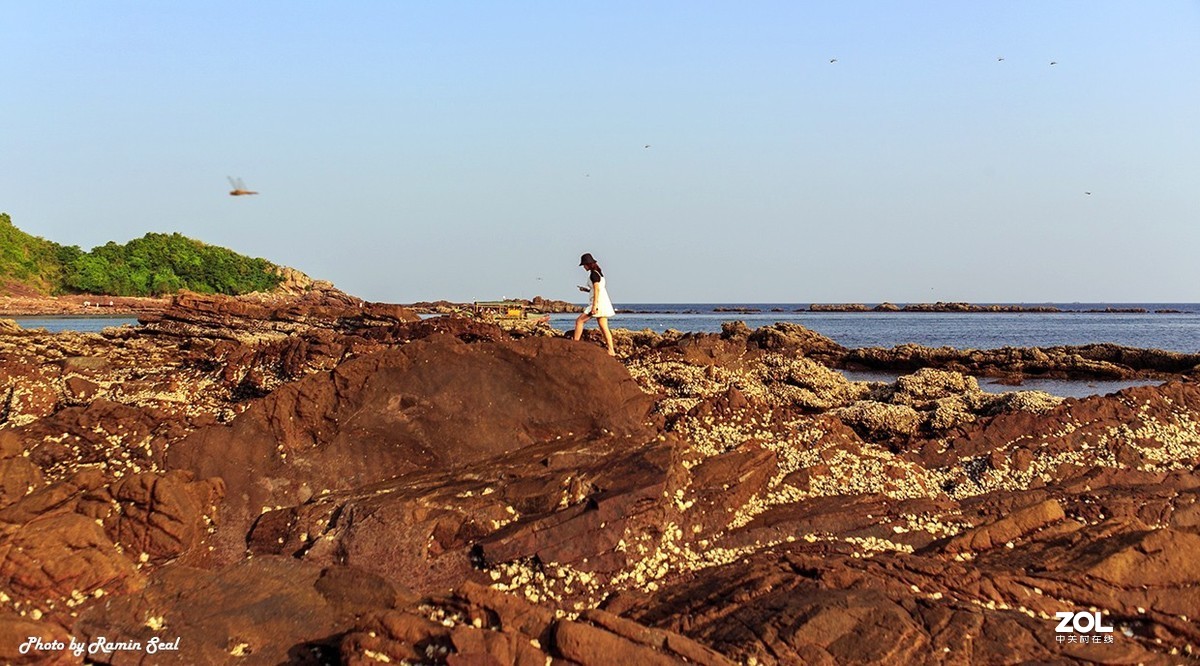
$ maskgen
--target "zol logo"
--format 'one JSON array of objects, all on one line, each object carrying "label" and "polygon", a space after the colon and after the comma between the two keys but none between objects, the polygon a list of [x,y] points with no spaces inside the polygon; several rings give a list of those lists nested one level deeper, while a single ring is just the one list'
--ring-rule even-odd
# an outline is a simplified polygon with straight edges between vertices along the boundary
[{"label": "zol logo", "polygon": [[1106,626],[1100,612],[1079,611],[1075,612],[1060,611],[1054,614],[1060,620],[1055,630],[1058,633],[1086,633],[1095,632],[1110,633],[1114,631],[1111,625]]}]

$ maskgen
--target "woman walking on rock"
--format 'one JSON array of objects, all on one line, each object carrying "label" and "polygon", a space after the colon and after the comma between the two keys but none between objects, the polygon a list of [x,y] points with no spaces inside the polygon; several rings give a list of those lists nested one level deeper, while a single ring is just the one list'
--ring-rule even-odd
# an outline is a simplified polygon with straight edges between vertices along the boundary
[{"label": "woman walking on rock", "polygon": [[575,324],[574,339],[580,341],[586,321],[590,318],[595,317],[604,336],[610,356],[615,356],[613,341],[607,320],[616,314],[614,308],[606,289],[606,282],[601,268],[594,258],[589,252],[581,255],[580,266],[589,271],[590,289],[583,287],[579,287],[580,291],[591,292],[591,300],[590,304],[577,319]]}]

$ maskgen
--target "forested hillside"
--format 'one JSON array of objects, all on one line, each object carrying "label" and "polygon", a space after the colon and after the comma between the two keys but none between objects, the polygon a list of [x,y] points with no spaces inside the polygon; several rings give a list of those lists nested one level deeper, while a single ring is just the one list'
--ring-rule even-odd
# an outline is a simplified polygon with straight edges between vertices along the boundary
[{"label": "forested hillside", "polygon": [[206,244],[177,233],[167,234],[151,233],[123,244],[112,242],[85,252],[77,246],[66,246],[25,233],[13,225],[10,216],[0,212],[0,293],[23,293],[60,294],[85,293],[124,296],[158,296],[184,289],[204,293],[239,294],[273,289],[281,280],[278,266],[264,259],[247,257],[225,248]]}]

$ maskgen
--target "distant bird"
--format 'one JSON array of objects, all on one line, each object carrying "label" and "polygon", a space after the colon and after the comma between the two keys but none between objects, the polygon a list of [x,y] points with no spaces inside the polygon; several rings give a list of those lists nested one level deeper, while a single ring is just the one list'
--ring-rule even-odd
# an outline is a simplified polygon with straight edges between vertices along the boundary
[{"label": "distant bird", "polygon": [[998,62],[1002,62],[1006,59],[1003,57],[998,57],[997,60]]},{"label": "distant bird", "polygon": [[233,188],[229,193],[232,196],[257,195],[258,191],[251,191],[246,188],[241,178],[236,178],[226,176]]},{"label": "distant bird", "polygon": [[650,143],[643,146],[647,149],[651,147]]},{"label": "distant bird", "polygon": [[1093,193],[1089,191],[1085,191],[1085,195],[1089,195],[1089,196]]},{"label": "distant bird", "polygon": [[1057,62],[1055,61],[1051,61],[1049,64],[1052,66],[1057,64]]},{"label": "distant bird", "polygon": [[831,59],[828,61],[832,64],[833,63],[835,63],[839,61],[835,58]]}]

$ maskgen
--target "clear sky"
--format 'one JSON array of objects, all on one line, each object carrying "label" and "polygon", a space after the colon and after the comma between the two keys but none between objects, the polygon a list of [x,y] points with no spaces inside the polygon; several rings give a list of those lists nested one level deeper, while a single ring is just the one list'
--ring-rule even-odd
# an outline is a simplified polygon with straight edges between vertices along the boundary
[{"label": "clear sky", "polygon": [[[43,2],[0,0],[0,208],[27,232],[83,248],[171,230],[300,269],[367,299],[399,302],[533,296],[583,300],[578,254],[596,254],[615,302],[1200,301],[1200,1],[756,2],[550,2]],[[258,197],[229,197],[226,175],[242,177]]]}]

